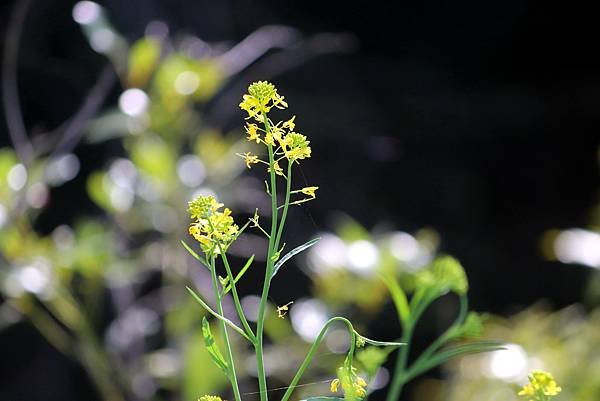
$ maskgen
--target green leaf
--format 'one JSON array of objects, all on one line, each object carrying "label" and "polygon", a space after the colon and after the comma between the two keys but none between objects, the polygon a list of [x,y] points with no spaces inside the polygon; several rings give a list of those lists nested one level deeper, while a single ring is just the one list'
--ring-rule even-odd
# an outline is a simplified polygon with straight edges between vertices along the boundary
[{"label": "green leaf", "polygon": [[472,354],[494,351],[505,349],[503,343],[494,341],[481,341],[455,346],[441,351],[420,363],[415,363],[409,370],[407,376],[411,379],[453,358],[465,355]]},{"label": "green leaf", "polygon": [[211,271],[211,270],[208,264],[205,259],[200,256],[188,245],[182,240],[181,243],[188,252],[197,260],[209,271]]},{"label": "green leaf", "polygon": [[368,377],[373,377],[377,371],[386,361],[389,355],[393,349],[387,349],[375,347],[368,347],[361,350],[356,353],[356,359],[362,366],[366,372],[370,376]]},{"label": "green leaf", "polygon": [[[245,265],[240,271],[234,279],[234,284],[238,282],[241,278],[243,275],[251,265],[254,259],[255,255],[252,255],[248,260]],[[224,288],[222,296],[228,293],[231,289],[231,283],[230,283]]]},{"label": "green leaf", "polygon": [[299,246],[293,249],[285,255],[275,264],[272,275],[271,274],[271,279],[276,275],[278,271],[284,263],[292,257],[310,247],[316,244],[321,238],[319,237],[311,240],[302,245]]},{"label": "green leaf", "polygon": [[201,297],[196,294],[191,288],[186,286],[186,288],[188,291],[199,304],[211,314],[222,321],[233,329],[249,341],[252,342],[252,341],[244,331],[230,320],[219,314],[213,310],[203,301]]},{"label": "green leaf", "polygon": [[202,332],[204,339],[205,344],[208,351],[213,361],[225,374],[225,375],[229,376],[229,370],[228,366],[215,342],[214,338],[211,332],[209,324],[205,316],[203,317],[202,324]]}]

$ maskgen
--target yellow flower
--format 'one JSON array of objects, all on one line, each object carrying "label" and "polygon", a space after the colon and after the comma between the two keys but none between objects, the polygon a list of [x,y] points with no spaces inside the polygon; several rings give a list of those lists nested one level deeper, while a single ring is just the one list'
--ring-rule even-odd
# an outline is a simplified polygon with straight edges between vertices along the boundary
[{"label": "yellow flower", "polygon": [[527,396],[530,401],[544,401],[548,400],[550,396],[558,395],[562,389],[557,384],[551,373],[539,370],[534,370],[529,376],[529,383],[520,390],[518,394],[520,396]]},{"label": "yellow flower", "polygon": [[265,144],[269,145],[273,145],[274,143],[273,134],[271,132],[267,132],[265,136],[265,141],[264,139]]},{"label": "yellow flower", "polygon": [[239,107],[248,113],[248,118],[254,118],[260,121],[262,114],[268,113],[272,107],[274,107],[282,109],[287,107],[287,103],[284,101],[284,97],[279,95],[274,85],[265,81],[260,81],[251,84],[248,88],[248,94],[244,95]]},{"label": "yellow flower", "polygon": [[247,135],[248,133],[247,140],[250,141],[254,140],[257,142],[255,143],[260,143],[260,136],[258,132],[258,128],[256,124],[248,124],[245,129],[246,129]]},{"label": "yellow flower", "polygon": [[311,148],[307,145],[310,143],[304,135],[294,132],[290,132],[285,138],[285,147],[282,146],[286,156],[289,160],[294,161],[299,159],[303,159],[311,157]]},{"label": "yellow flower", "polygon": [[343,366],[337,369],[337,374],[338,378],[331,383],[331,388],[332,392],[336,392],[340,384],[345,397],[348,399],[364,398],[366,395],[366,390],[367,384],[365,380],[356,374],[356,368],[350,365],[347,359]]},{"label": "yellow flower", "polygon": [[197,400],[200,401],[224,401],[220,398],[222,397],[209,395],[204,395]]},{"label": "yellow flower", "polygon": [[305,187],[300,190],[301,192],[302,193],[309,196],[314,199],[316,196],[315,191],[320,187],[316,186],[312,186],[310,187]]},{"label": "yellow flower", "polygon": [[280,307],[277,307],[277,313],[279,318],[284,319],[284,318],[287,313],[289,309],[289,305],[290,305],[294,302],[292,301]]},{"label": "yellow flower", "polygon": [[251,164],[255,164],[259,163],[259,159],[257,155],[253,155],[252,153],[248,152],[238,155],[241,156],[244,160],[244,161],[246,164],[247,168],[251,169]]},{"label": "yellow flower", "polygon": [[239,229],[231,216],[231,210],[226,208],[221,212],[218,210],[224,205],[217,202],[213,196],[200,196],[189,203],[189,210],[191,218],[197,220],[189,226],[189,232],[200,244],[201,249],[207,254],[218,254],[220,251],[218,244],[225,251],[235,239]]},{"label": "yellow flower", "polygon": [[295,125],[294,121],[296,117],[297,116],[293,116],[291,119],[283,123],[283,128],[285,128],[291,131],[293,131],[295,127]]},{"label": "yellow flower", "polygon": [[[274,170],[277,175],[283,176],[284,174],[283,169],[282,169],[277,161],[275,161],[274,164]],[[266,171],[270,173],[271,169],[270,166]]]}]

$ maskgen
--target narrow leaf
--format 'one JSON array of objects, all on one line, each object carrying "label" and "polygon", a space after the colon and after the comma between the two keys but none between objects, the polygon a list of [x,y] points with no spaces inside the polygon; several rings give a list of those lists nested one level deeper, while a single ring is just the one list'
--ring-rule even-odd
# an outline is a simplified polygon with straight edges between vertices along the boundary
[{"label": "narrow leaf", "polygon": [[[255,255],[252,255],[248,260],[245,265],[236,276],[234,280],[234,284],[238,282],[251,265],[254,259]],[[231,283],[230,283],[228,284],[227,284],[223,291],[223,295],[227,294],[231,289]]]},{"label": "narrow leaf", "polygon": [[299,246],[293,249],[285,255],[275,264],[271,278],[273,278],[284,263],[292,257],[310,247],[316,244],[320,239],[320,237],[311,240],[302,245]]},{"label": "narrow leaf", "polygon": [[200,256],[188,245],[182,240],[181,243],[184,247],[190,254],[192,256],[201,263],[204,267],[210,271],[210,268],[208,264],[205,259]]},{"label": "narrow leaf", "polygon": [[204,339],[205,344],[209,354],[215,364],[229,377],[229,370],[228,366],[221,353],[217,345],[211,332],[209,323],[205,317],[203,317],[202,324],[202,332]]},{"label": "narrow leaf", "polygon": [[222,321],[233,329],[249,341],[252,342],[252,341],[248,336],[243,330],[228,319],[217,313],[208,306],[191,288],[186,286],[186,288],[188,291],[199,304],[211,314]]},{"label": "narrow leaf", "polygon": [[459,356],[494,351],[505,349],[503,343],[494,341],[480,341],[456,346],[440,351],[424,361],[411,366],[408,373],[409,378],[413,378],[449,360]]}]

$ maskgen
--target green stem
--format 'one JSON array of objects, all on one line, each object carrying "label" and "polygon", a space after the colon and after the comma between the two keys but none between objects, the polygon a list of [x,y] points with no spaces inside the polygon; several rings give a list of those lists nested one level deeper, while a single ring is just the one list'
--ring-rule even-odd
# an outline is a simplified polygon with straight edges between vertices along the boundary
[{"label": "green stem", "polygon": [[[224,321],[220,319],[226,350],[227,359],[229,370],[229,377],[236,401],[241,401],[241,397],[238,385],[235,367],[229,338],[226,325]],[[217,306],[217,310],[220,315],[223,316],[223,309],[218,287],[218,282],[215,265],[215,258],[213,255],[210,260],[211,270],[211,275],[215,299]]]},{"label": "green stem", "polygon": [[279,248],[280,242],[290,203],[291,188],[292,174],[292,168],[293,162],[289,162],[288,167],[286,189],[284,206],[277,234],[275,241],[275,245],[274,248],[276,252]]},{"label": "green stem", "polygon": [[351,338],[350,348],[348,354],[348,360],[351,365],[354,354],[356,339],[356,334],[351,323],[348,319],[341,317],[333,317],[326,322],[322,329],[310,348],[308,353],[286,391],[281,400],[282,401],[287,401],[290,397],[296,386],[312,360],[328,329],[331,324],[337,321],[343,322],[348,328]]},{"label": "green stem", "polygon": [[[252,342],[255,342],[255,336],[252,330],[249,325],[242,308],[237,291],[234,277],[231,270],[229,263],[221,243],[217,241],[217,245],[223,262],[231,285],[231,291],[233,296],[235,307],[243,326],[246,331]],[[207,220],[212,231],[214,232],[215,230],[211,221],[208,218]],[[212,270],[215,270],[214,262]],[[218,312],[222,315],[224,313]],[[219,297],[220,300],[220,294]]]},{"label": "green stem", "polygon": [[[273,266],[273,262],[272,257],[274,253],[275,246],[275,238],[277,231],[278,214],[277,205],[277,189],[276,176],[274,166],[274,157],[273,146],[269,143],[268,148],[270,172],[272,213],[271,220],[271,226],[266,265],[266,269],[259,309],[257,323],[255,348],[256,354],[260,399],[262,401],[268,401],[266,377],[264,366],[263,343],[265,313],[270,286]],[[270,127],[267,115],[263,113],[263,120],[265,127],[265,132],[270,132]]]},{"label": "green stem", "polygon": [[253,343],[255,340],[255,336],[246,318],[241,305],[235,284],[235,280],[228,262],[226,255],[221,251],[221,256],[225,266],[231,286],[231,290],[234,301],[235,307],[239,316],[243,326]]},{"label": "green stem", "polygon": [[427,360],[430,356],[451,339],[454,331],[463,324],[468,310],[468,300],[465,295],[461,295],[459,299],[460,304],[459,307],[459,312],[457,317],[453,324],[441,335],[428,346],[418,358],[414,361],[413,366],[417,366],[418,364],[422,363]]},{"label": "green stem", "polygon": [[406,382],[406,368],[410,347],[410,343],[412,338],[413,330],[414,329],[412,319],[404,326],[404,330],[401,342],[408,344],[400,348],[394,371],[394,376],[388,393],[385,401],[398,401],[402,388]]}]

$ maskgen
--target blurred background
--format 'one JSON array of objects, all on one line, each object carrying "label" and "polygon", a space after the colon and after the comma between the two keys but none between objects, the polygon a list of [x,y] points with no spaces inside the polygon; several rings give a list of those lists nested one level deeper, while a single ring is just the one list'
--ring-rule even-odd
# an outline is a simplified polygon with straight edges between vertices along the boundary
[{"label": "blurred background", "polygon": [[[600,238],[598,102],[600,67],[593,56],[598,28],[591,10],[574,6],[537,5],[523,1],[352,5],[346,2],[209,1],[157,0],[104,1],[20,0],[0,4],[2,40],[0,156],[0,399],[8,401],[99,400],[194,400],[206,392],[228,396],[225,376],[211,366],[199,331],[203,310],[185,293],[186,284],[210,295],[209,279],[179,243],[188,240],[186,202],[198,194],[214,193],[233,210],[238,224],[258,211],[269,212],[261,171],[247,169],[235,153],[253,150],[243,134],[244,115],[237,106],[250,81],[273,81],[289,103],[299,131],[310,138],[314,156],[303,164],[298,185],[319,185],[318,199],[291,211],[286,241],[293,247],[319,234],[323,239],[307,253],[294,259],[272,288],[273,306],[295,301],[287,319],[268,318],[270,388],[285,386],[323,321],[337,313],[347,315],[371,338],[392,340],[401,336],[392,302],[374,273],[383,266],[415,272],[441,253],[454,255],[464,266],[470,282],[470,308],[488,315],[483,336],[508,342],[507,350],[456,360],[410,383],[401,400],[514,400],[514,389],[533,367],[551,370],[565,390],[556,400],[600,400]],[[332,333],[297,397],[324,393],[349,341],[341,331]],[[449,296],[429,309],[414,346],[422,348],[453,320],[457,301]],[[230,250],[239,266],[251,254],[264,261],[262,237],[249,233]],[[258,264],[239,283],[246,310],[255,310],[262,277]],[[256,399],[253,360],[241,343],[237,345],[245,398]],[[372,400],[383,399],[392,363],[379,367],[370,387]]]}]

